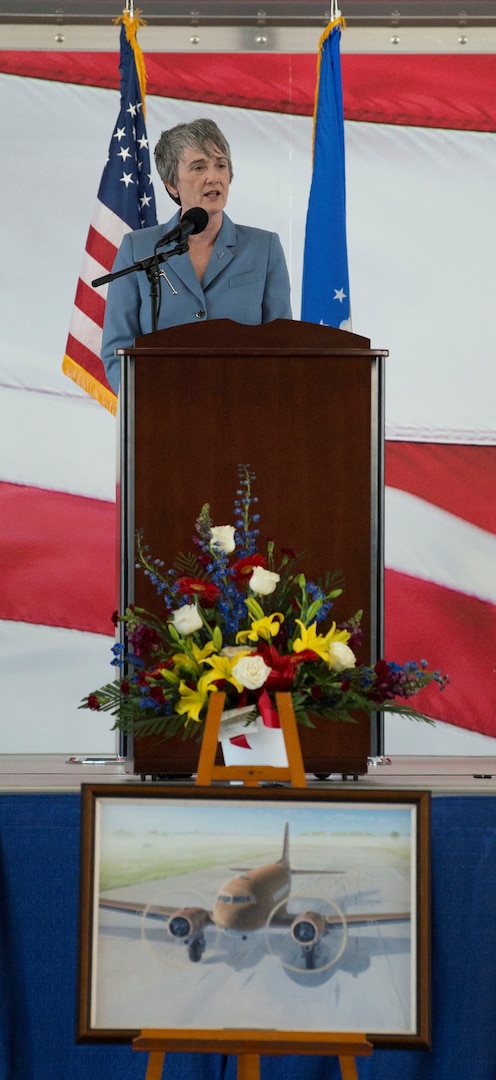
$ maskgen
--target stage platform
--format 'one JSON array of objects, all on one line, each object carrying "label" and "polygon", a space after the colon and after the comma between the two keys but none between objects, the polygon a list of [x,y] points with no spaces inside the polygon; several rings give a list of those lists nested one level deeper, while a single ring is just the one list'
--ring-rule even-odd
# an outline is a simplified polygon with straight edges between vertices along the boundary
[{"label": "stage platform", "polygon": [[[48,755],[0,755],[0,1080],[110,1080],[144,1080],[146,1054],[135,1054],[128,1044],[77,1045],[74,1037],[78,971],[77,959],[79,892],[80,793],[82,783],[145,785],[138,777],[126,776],[124,762],[108,761],[102,765],[68,762],[66,756]],[[371,1057],[358,1060],[358,1080],[465,1080],[475,1073],[478,1080],[495,1080],[496,1053],[496,798],[496,756],[440,757],[393,757],[389,764],[369,765],[368,773],[357,781],[338,778],[323,782],[309,777],[309,784],[337,790],[427,790],[431,791],[432,905],[432,1050],[375,1049]],[[236,1080],[236,1058],[216,1055],[170,1053],[163,1080]],[[286,1056],[262,1059],[262,1080],[341,1080],[336,1058]]]},{"label": "stage platform", "polygon": [[[433,795],[466,794],[496,794],[496,757],[468,757],[409,756],[382,759],[380,764],[369,764],[368,771],[356,781],[352,779],[343,781],[339,774],[326,781],[317,781],[312,775],[307,778],[310,785],[353,786],[364,790],[374,788],[430,790]],[[78,793],[83,783],[113,783],[142,784],[138,776],[126,774],[124,761],[110,761],[86,755],[77,756],[71,761],[69,756],[39,754],[35,755],[0,755],[0,793],[58,793]]]}]

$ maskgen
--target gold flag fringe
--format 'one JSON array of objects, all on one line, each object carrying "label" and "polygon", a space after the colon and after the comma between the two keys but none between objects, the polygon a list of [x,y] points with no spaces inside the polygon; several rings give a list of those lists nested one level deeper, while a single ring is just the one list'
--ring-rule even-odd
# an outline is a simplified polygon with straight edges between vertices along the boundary
[{"label": "gold flag fringe", "polygon": [[313,124],[312,137],[312,165],[314,161],[317,112],[320,81],[320,72],[323,49],[325,42],[332,32],[339,26],[343,29],[347,28],[343,15],[339,15],[329,23],[323,32],[320,38],[318,48],[316,76],[316,86],[314,98]]},{"label": "gold flag fringe", "polygon": [[69,377],[88,394],[109,411],[112,415],[116,416],[117,410],[117,397],[112,391],[108,389],[93,376],[66,354],[65,355],[62,364],[62,372]]},{"label": "gold flag fringe", "polygon": [[115,25],[124,24],[126,32],[126,37],[128,42],[133,50],[136,68],[137,71],[141,94],[143,115],[146,119],[146,106],[145,102],[146,94],[146,69],[143,54],[137,40],[137,32],[139,27],[147,25],[146,20],[139,18],[141,11],[138,8],[134,14],[126,10],[120,16],[113,20]]}]

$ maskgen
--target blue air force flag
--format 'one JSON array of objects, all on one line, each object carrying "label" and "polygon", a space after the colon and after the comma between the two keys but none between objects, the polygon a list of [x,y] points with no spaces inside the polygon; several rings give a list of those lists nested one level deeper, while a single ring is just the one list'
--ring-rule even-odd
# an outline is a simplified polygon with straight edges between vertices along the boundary
[{"label": "blue air force flag", "polygon": [[307,214],[304,252],[301,319],[347,330],[351,329],[346,227],[345,159],[343,105],[340,60],[340,43],[342,19],[340,15],[330,23],[322,35],[319,45],[317,83],[314,116],[313,145],[313,170]]}]

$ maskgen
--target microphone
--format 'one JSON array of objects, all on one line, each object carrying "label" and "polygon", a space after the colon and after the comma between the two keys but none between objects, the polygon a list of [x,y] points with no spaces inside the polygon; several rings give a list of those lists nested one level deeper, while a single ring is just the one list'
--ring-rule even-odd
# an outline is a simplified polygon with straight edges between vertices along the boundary
[{"label": "microphone", "polygon": [[155,250],[170,243],[175,241],[182,242],[188,238],[191,234],[197,234],[201,232],[206,228],[209,219],[207,211],[200,207],[193,207],[185,213],[177,225],[169,232],[162,237],[155,246]]}]

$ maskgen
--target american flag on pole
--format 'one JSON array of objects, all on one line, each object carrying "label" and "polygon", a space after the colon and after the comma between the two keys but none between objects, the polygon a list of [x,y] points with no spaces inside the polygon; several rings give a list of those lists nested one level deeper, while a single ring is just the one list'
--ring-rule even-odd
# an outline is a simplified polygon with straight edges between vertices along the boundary
[{"label": "american flag on pole", "polygon": [[90,282],[111,271],[117,251],[126,232],[157,224],[155,201],[150,165],[150,158],[145,119],[145,91],[146,77],[143,56],[135,35],[142,20],[126,11],[115,21],[122,24],[120,32],[120,110],[110,143],[107,162],[102,175],[95,208],[86,243],[62,368],[63,372],[115,415],[117,400],[106,379],[100,355],[107,286],[94,289]]},{"label": "american flag on pole", "polygon": [[301,320],[350,330],[350,306],[346,227],[346,204],[344,122],[340,56],[340,42],[343,20],[334,3],[331,20],[319,41],[317,86],[314,111],[313,142],[313,169],[306,223],[303,270]]}]

